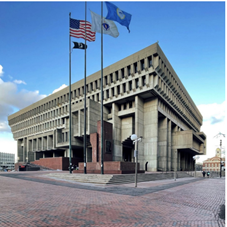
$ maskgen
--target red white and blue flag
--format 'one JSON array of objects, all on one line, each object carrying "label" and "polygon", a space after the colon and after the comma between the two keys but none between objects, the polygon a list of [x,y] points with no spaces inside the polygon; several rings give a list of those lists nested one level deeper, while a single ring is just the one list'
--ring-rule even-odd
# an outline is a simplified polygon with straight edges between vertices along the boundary
[{"label": "red white and blue flag", "polygon": [[[78,20],[70,18],[70,36],[73,37],[77,38],[81,38],[85,39],[85,20]],[[91,26],[92,26],[90,22],[86,21],[86,40],[89,41],[95,41],[95,32],[91,31]]]}]

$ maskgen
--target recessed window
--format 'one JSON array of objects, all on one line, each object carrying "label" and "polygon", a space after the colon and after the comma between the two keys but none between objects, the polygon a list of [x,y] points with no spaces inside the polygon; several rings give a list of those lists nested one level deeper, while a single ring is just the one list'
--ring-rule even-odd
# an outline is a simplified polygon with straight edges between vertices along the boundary
[{"label": "recessed window", "polygon": [[116,80],[116,82],[119,78],[118,71],[115,72]]},{"label": "recessed window", "polygon": [[129,66],[127,66],[128,76],[132,75],[131,74],[131,67]]},{"label": "recessed window", "polygon": [[150,55],[148,58],[148,61],[149,69],[152,65],[152,57]]},{"label": "recessed window", "polygon": [[131,92],[132,88],[132,81],[129,81],[129,89]]},{"label": "recessed window", "polygon": [[141,65],[141,71],[144,70],[145,67],[144,63],[144,59],[143,59],[140,61]]},{"label": "recessed window", "polygon": [[139,79],[137,79],[139,78],[135,79],[136,88],[140,87],[139,86]]},{"label": "recessed window", "polygon": [[125,77],[124,73],[124,69],[125,68],[121,69],[121,74],[123,79]]},{"label": "recessed window", "polygon": [[123,91],[125,94],[126,90],[126,84],[123,84]]},{"label": "recessed window", "polygon": [[137,69],[137,63],[134,63],[134,71],[136,74],[138,70]]}]

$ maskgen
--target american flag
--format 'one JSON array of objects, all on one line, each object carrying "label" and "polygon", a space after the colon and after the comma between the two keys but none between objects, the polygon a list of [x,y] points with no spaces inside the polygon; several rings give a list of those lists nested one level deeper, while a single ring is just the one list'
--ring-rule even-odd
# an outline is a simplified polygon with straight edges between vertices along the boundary
[{"label": "american flag", "polygon": [[[77,38],[81,38],[85,39],[85,20],[78,20],[70,18],[70,36],[73,37]],[[92,26],[90,22],[86,21],[86,40],[89,41],[95,41],[95,35],[96,33],[91,31],[91,26]]]}]

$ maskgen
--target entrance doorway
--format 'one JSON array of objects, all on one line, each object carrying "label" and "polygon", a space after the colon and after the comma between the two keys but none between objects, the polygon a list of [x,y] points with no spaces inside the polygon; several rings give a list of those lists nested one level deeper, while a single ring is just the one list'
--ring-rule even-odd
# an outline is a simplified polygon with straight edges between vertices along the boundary
[{"label": "entrance doorway", "polygon": [[132,148],[126,147],[123,146],[123,160],[127,162],[132,162],[133,161],[132,158]]}]

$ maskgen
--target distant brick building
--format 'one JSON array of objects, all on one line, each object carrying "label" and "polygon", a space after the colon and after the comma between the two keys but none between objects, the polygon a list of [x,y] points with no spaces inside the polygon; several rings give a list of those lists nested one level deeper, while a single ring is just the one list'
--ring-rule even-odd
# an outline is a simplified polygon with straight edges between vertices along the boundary
[{"label": "distant brick building", "polygon": [[[219,172],[220,170],[220,161],[224,161],[225,163],[225,157],[221,158],[220,153],[221,155],[220,151],[221,151],[218,147],[216,150],[216,153],[215,157],[210,158],[204,161],[203,164],[203,171],[214,171]],[[225,168],[225,164],[224,162],[224,166]]]}]

